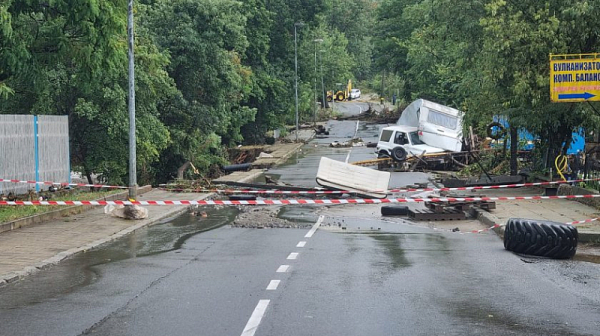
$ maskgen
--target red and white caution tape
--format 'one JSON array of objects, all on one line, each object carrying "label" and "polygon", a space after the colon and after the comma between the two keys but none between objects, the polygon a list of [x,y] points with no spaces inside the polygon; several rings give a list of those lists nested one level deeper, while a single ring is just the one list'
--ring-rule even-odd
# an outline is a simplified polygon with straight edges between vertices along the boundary
[{"label": "red and white caution tape", "polygon": [[569,222],[568,222],[564,224],[570,225],[574,225],[588,223],[592,222],[597,221],[600,219],[598,218],[591,218],[593,219],[588,219],[584,220]]},{"label": "red and white caution tape", "polygon": [[428,191],[453,191],[476,190],[494,189],[513,188],[526,187],[535,186],[550,185],[559,184],[576,183],[590,181],[600,181],[600,178],[594,178],[590,179],[584,179],[561,181],[535,182],[528,183],[512,184],[503,185],[485,186],[462,187],[440,188],[417,188],[395,189],[389,190],[389,192],[405,192]]},{"label": "red and white caution tape", "polygon": [[0,178],[0,182],[11,183],[19,183],[34,184],[49,185],[68,186],[87,187],[102,188],[125,189],[129,189],[129,187],[121,186],[116,186],[97,184],[70,183],[55,182],[47,181],[20,180],[12,179],[4,179]]},{"label": "red and white caution tape", "polygon": [[369,204],[402,203],[437,202],[459,202],[492,201],[529,200],[562,199],[599,198],[600,194],[591,194],[589,195],[572,195],[550,196],[525,196],[503,197],[471,197],[453,198],[449,197],[443,198],[401,198],[379,199],[325,199],[275,200],[271,199],[259,200],[173,200],[156,201],[152,200],[144,201],[36,201],[0,201],[0,205],[110,205],[150,205],[154,206],[173,205],[294,205],[317,204]]},{"label": "red and white caution tape", "polygon": [[449,229],[445,229],[435,228],[434,226],[433,230],[438,231],[447,231],[460,234],[477,234],[493,230],[500,227],[504,225],[496,224],[494,224],[494,225],[488,228],[486,228],[478,230],[473,230],[464,232],[460,231],[456,231]]},{"label": "red and white caution tape", "polygon": [[[387,191],[388,193],[403,192],[443,191],[456,191],[477,190],[496,189],[513,188],[548,185],[575,183],[590,181],[600,181],[600,178],[595,178],[591,179],[583,179],[563,181],[538,182],[514,184],[487,186],[459,187],[431,188],[414,188],[392,189]],[[279,190],[260,190],[238,189],[183,189],[161,188],[163,190],[178,192],[191,192],[204,193],[208,192],[225,193],[266,194],[342,194],[346,193],[350,194],[355,193],[361,193],[356,191],[340,190],[305,190],[301,191]],[[380,192],[378,191],[370,191],[373,192]]]}]

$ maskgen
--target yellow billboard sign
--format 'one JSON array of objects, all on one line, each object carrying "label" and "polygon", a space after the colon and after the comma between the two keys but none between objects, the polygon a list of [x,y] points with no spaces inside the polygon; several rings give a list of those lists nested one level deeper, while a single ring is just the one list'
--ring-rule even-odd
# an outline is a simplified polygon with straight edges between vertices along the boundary
[{"label": "yellow billboard sign", "polygon": [[550,94],[552,102],[571,102],[600,101],[600,54],[576,54],[554,55],[550,54]]}]

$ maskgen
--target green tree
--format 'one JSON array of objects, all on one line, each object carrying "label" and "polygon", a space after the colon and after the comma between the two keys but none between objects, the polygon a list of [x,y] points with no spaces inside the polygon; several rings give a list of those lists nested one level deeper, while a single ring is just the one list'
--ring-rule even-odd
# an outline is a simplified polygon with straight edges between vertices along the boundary
[{"label": "green tree", "polygon": [[[127,172],[127,139],[128,130],[126,100],[127,46],[125,37],[126,5],[120,1],[13,1],[4,13],[10,13],[11,30],[10,39],[2,43],[9,43],[13,46],[2,49],[2,62],[6,62],[5,83],[14,92],[0,101],[1,113],[36,114],[57,114],[69,116],[72,161],[74,169],[80,169],[90,178],[92,174],[100,174],[108,183],[124,183]],[[140,52],[138,91],[159,93],[152,100],[138,101],[138,166],[142,171],[158,158],[158,154],[169,142],[169,133],[159,120],[156,101],[173,87],[166,73],[159,68],[166,66],[166,59],[150,46],[145,47],[138,42]],[[12,58],[20,56],[17,62]]]},{"label": "green tree", "polygon": [[[240,131],[242,126],[253,120],[256,110],[240,104],[252,93],[252,70],[242,63],[249,44],[246,35],[246,18],[243,14],[244,7],[240,2],[225,0],[178,0],[174,1],[158,0],[152,6],[147,19],[147,25],[152,32],[156,43],[170,55],[169,73],[175,82],[182,95],[181,100],[171,107],[170,113],[161,116],[162,121],[171,131],[174,144],[162,153],[161,161],[170,166],[159,169],[174,173],[177,167],[188,161],[192,161],[197,167],[207,169],[210,164],[222,161],[221,142],[226,145],[243,141]],[[261,45],[257,42],[253,47],[260,49]],[[172,177],[167,175],[162,178]]]}]

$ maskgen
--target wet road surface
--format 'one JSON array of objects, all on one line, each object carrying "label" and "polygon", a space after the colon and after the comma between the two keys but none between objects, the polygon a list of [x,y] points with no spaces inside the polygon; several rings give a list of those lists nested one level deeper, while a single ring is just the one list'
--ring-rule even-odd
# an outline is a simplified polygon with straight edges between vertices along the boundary
[{"label": "wet road surface", "polygon": [[[573,281],[559,277],[547,278],[544,271],[551,263],[524,262],[517,256],[504,250],[499,239],[493,234],[473,235],[434,231],[424,227],[382,221],[376,218],[363,218],[364,211],[354,209],[313,207],[316,213],[302,213],[301,221],[315,220],[320,213],[325,217],[312,237],[306,237],[309,229],[244,229],[225,226],[191,236],[180,246],[161,243],[149,250],[136,241],[143,237],[130,237],[89,255],[83,255],[52,270],[53,276],[34,277],[0,290],[0,335],[241,335],[260,300],[269,300],[255,335],[596,335],[600,327],[598,296],[598,267],[587,267],[588,287],[595,287],[597,291],[579,292]],[[68,285],[77,268],[85,263],[88,280]],[[138,234],[149,238],[178,224],[166,223],[154,233],[144,232]],[[572,261],[550,261],[564,265],[577,265]],[[61,278],[54,278],[59,273],[70,274]]]},{"label": "wet road surface", "polygon": [[[600,335],[600,265],[593,263],[520,257],[504,250],[500,239],[492,233],[474,235],[437,231],[405,221],[392,221],[379,217],[379,205],[283,207],[278,216],[298,224],[296,229],[251,229],[229,226],[240,210],[232,207],[207,208],[208,218],[184,215],[144,229],[92,251],[81,254],[23,280],[0,288],[0,335],[401,335]],[[268,172],[291,184],[314,186],[314,177],[320,155],[344,160],[351,149],[328,148],[329,142],[354,136],[356,121],[330,122],[330,138],[314,140],[286,165]],[[393,173],[391,187],[427,181],[429,176],[419,173]],[[360,124],[357,136],[373,142],[380,125]],[[353,147],[350,153],[350,162],[373,157],[371,148]],[[256,221],[262,220],[258,210]]]}]

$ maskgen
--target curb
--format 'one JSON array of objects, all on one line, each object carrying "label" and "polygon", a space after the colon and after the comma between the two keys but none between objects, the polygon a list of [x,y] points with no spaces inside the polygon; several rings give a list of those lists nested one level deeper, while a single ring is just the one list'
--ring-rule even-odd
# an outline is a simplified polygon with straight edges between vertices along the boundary
[{"label": "curb", "polygon": [[[471,212],[472,216],[476,218],[479,222],[483,224],[487,227],[491,227],[497,224],[500,224],[500,219],[494,215],[490,213],[485,210],[478,208],[472,208]],[[499,227],[492,230],[494,232],[502,239],[504,235],[504,225]]]}]

